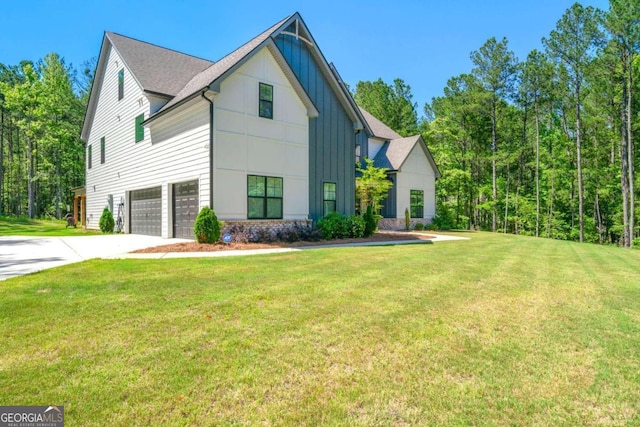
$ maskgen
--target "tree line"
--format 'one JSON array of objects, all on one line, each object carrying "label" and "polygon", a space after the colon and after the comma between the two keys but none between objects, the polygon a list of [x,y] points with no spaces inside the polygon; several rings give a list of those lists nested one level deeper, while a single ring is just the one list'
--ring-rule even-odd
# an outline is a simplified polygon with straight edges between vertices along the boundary
[{"label": "tree line", "polygon": [[35,62],[25,60],[17,65],[0,64],[0,215],[39,217],[47,216],[60,218],[72,203],[71,188],[84,185],[84,148],[80,135],[93,69],[91,60],[86,63],[83,72],[79,73],[54,52]]},{"label": "tree line", "polygon": [[524,60],[519,60],[509,47],[507,38],[491,38],[469,56],[473,65],[469,72],[450,78],[442,95],[424,106],[425,119],[417,119],[417,104],[413,101],[409,86],[398,78],[390,85],[382,81],[358,83],[353,94],[357,102],[403,136],[421,132],[443,174],[437,185],[437,221],[457,228],[476,229],[625,246],[640,245],[636,199],[638,186],[636,140],[640,131],[639,73],[640,69],[640,0],[610,0],[608,12],[574,3],[559,19],[554,30],[542,40],[543,49],[531,51]]}]

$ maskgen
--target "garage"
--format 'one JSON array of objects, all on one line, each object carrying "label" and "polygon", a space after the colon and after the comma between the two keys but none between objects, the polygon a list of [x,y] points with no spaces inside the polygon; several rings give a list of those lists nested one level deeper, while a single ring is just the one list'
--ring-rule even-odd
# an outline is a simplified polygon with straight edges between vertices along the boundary
[{"label": "garage", "polygon": [[130,232],[133,234],[138,234],[156,236],[161,236],[162,215],[161,212],[162,204],[161,187],[155,187],[139,190],[131,191],[130,196]]},{"label": "garage", "polygon": [[198,180],[191,181],[173,184],[173,237],[177,238],[194,239],[193,231],[195,220],[199,212],[198,189]]}]

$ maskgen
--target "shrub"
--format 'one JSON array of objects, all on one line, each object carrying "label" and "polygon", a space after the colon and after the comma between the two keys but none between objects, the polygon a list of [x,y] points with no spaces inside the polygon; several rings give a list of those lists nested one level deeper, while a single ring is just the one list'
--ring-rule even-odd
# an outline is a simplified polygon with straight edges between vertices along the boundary
[{"label": "shrub", "polygon": [[408,231],[410,228],[410,216],[409,209],[407,208],[405,208],[404,217],[405,215],[405,231]]},{"label": "shrub", "polygon": [[218,221],[215,211],[206,206],[201,209],[196,219],[194,227],[194,234],[198,243],[214,243],[218,241],[220,237],[220,230],[222,226],[222,223]]},{"label": "shrub", "polygon": [[444,204],[439,204],[437,208],[435,217],[433,218],[432,222],[435,228],[439,230],[446,230],[455,228],[455,221],[448,207]]},{"label": "shrub", "polygon": [[99,227],[102,233],[113,233],[115,223],[113,215],[109,209],[105,207],[101,216],[99,220]]},{"label": "shrub", "polygon": [[418,231],[421,231],[425,229],[425,227],[423,223],[421,223],[419,222],[415,224],[414,229]]},{"label": "shrub", "polygon": [[638,249],[640,249],[640,238],[634,238],[633,241],[633,248]]},{"label": "shrub", "polygon": [[322,238],[319,230],[311,225],[296,223],[295,228],[300,240],[307,241],[318,241]]},{"label": "shrub", "polygon": [[349,237],[349,233],[347,227],[347,223],[345,217],[336,212],[331,212],[324,217],[318,220],[318,228],[323,239],[329,240],[334,239],[339,239]]},{"label": "shrub", "polygon": [[271,243],[277,240],[277,239],[272,230],[263,228],[256,228],[251,230],[251,241],[255,243]]},{"label": "shrub", "polygon": [[364,237],[371,237],[377,228],[378,216],[374,215],[371,206],[368,206],[363,218],[365,222]]},{"label": "shrub", "polygon": [[364,236],[365,228],[365,222],[364,218],[358,215],[352,215],[346,218],[346,226],[348,233],[349,237],[354,238],[360,238]]}]

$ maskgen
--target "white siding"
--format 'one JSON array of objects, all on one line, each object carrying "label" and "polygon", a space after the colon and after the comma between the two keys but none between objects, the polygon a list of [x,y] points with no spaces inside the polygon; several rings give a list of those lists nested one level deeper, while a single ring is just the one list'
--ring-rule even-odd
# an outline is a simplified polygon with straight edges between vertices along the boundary
[{"label": "white siding", "polygon": [[432,219],[435,214],[435,174],[421,146],[416,144],[397,175],[397,209],[396,218],[404,218],[405,209],[410,208],[410,190],[420,190],[424,191],[424,218]]},{"label": "white siding", "polygon": [[[92,169],[87,169],[86,178],[87,208],[87,224],[89,228],[98,228],[99,218],[110,193],[114,196],[114,217],[119,202],[130,190],[162,186],[162,237],[171,237],[172,233],[170,213],[170,183],[199,179],[200,206],[208,204],[208,156],[205,146],[208,142],[208,109],[204,102],[187,107],[146,129],[144,140],[135,143],[135,117],[143,113],[149,118],[151,104],[126,67],[124,74],[124,99],[118,100],[117,72],[125,66],[114,49],[110,49],[93,123],[86,145],[92,145]],[[106,153],[105,164],[100,164],[100,137],[105,137]],[[125,212],[125,220],[128,229],[128,218]]]},{"label": "white siding", "polygon": [[[222,83],[220,93],[215,97],[214,126],[215,131],[214,174],[214,207],[219,219],[247,219],[247,175],[283,177],[283,219],[307,219],[309,211],[308,185],[308,123],[307,110],[267,48],[263,48]],[[258,117],[258,88],[260,82],[273,85],[273,119]]]},{"label": "white siding", "polygon": [[377,154],[383,146],[385,142],[386,141],[375,138],[369,138],[368,141],[368,156],[370,159],[374,159]]}]

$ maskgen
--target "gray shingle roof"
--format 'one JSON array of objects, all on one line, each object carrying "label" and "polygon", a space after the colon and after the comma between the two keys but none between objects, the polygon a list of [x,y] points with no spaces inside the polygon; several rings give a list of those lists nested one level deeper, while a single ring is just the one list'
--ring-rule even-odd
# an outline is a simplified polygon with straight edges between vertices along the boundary
[{"label": "gray shingle roof", "polygon": [[364,118],[368,124],[375,137],[387,140],[399,139],[403,137],[397,133],[390,128],[361,107],[358,107]]},{"label": "gray shingle roof", "polygon": [[215,63],[214,62],[189,55],[107,31],[105,34],[120,55],[144,90],[161,94],[176,96],[184,86],[196,75]]},{"label": "gray shingle roof", "polygon": [[287,17],[248,42],[191,78],[181,89],[171,101],[161,108],[159,114],[189,97],[195,93],[200,91],[209,85],[239,62],[261,44],[290,17]]},{"label": "gray shingle roof", "polygon": [[420,138],[420,135],[410,136],[412,137],[394,139],[384,144],[373,160],[376,167],[380,167],[387,168],[391,170],[399,170]]}]

